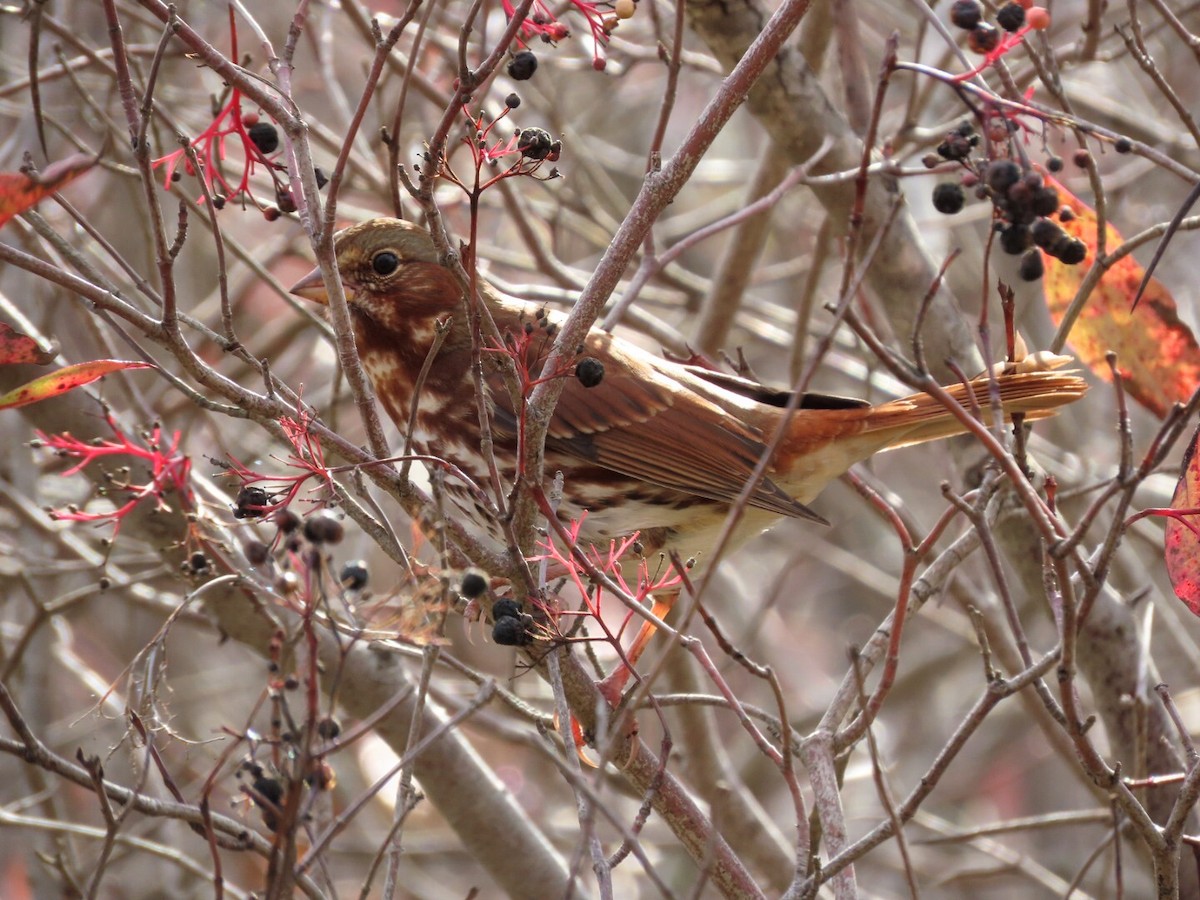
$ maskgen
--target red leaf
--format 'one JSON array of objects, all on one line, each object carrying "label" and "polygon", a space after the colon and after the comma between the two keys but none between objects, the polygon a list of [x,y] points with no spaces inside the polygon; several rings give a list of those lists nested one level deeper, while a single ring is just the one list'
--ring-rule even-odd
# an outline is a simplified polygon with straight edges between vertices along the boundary
[{"label": "red leaf", "polygon": [[33,380],[0,397],[0,409],[16,407],[48,399],[70,390],[90,383],[111,372],[127,369],[152,368],[152,364],[135,361],[106,360],[97,360],[68,366]]},{"label": "red leaf", "polygon": [[35,340],[15,330],[5,323],[0,322],[0,364],[28,364],[45,365],[52,361],[56,355],[55,351],[42,349]]},{"label": "red leaf", "polygon": [[10,219],[33,206],[42,199],[58,191],[68,183],[97,163],[96,157],[78,154],[52,164],[36,175],[32,175],[21,172],[0,172],[0,228]]},{"label": "red leaf", "polygon": [[[1131,255],[1125,255],[1105,272],[1070,332],[1069,342],[1080,359],[1102,378],[1112,380],[1104,355],[1110,350],[1115,351],[1128,395],[1162,418],[1174,403],[1186,401],[1200,383],[1200,348],[1191,329],[1179,318],[1177,307],[1169,291],[1155,279],[1151,279],[1136,310],[1130,308],[1145,271]],[[1095,212],[1054,180],[1046,178],[1059,192],[1060,200],[1074,211],[1075,217],[1061,226],[1067,233],[1082,240],[1089,250],[1085,262],[1070,267],[1045,254],[1044,286],[1047,305],[1056,324],[1060,323],[1095,258],[1097,226]],[[1110,253],[1124,242],[1119,232],[1110,225],[1106,226],[1106,248]]]},{"label": "red leaf", "polygon": [[1185,454],[1181,475],[1172,499],[1173,513],[1168,513],[1165,536],[1165,560],[1168,574],[1176,594],[1194,614],[1200,616],[1200,520],[1196,516],[1196,508],[1200,501],[1200,457],[1195,453],[1200,442],[1200,428],[1198,428]]}]

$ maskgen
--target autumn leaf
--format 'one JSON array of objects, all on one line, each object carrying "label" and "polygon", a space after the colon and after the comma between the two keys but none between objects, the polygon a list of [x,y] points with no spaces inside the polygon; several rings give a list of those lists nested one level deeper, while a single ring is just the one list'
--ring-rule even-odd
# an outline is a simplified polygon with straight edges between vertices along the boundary
[{"label": "autumn leaf", "polygon": [[[1096,286],[1067,338],[1078,357],[1103,379],[1112,380],[1105,358],[1108,351],[1115,351],[1127,394],[1162,418],[1174,403],[1186,401],[1200,383],[1200,346],[1188,325],[1180,320],[1177,307],[1169,291],[1158,280],[1151,278],[1136,309],[1131,304],[1144,277],[1144,268],[1129,254],[1112,264]],[[1046,178],[1075,216],[1061,224],[1066,233],[1083,241],[1087,248],[1087,259],[1079,265],[1066,265],[1043,252],[1045,269],[1044,284],[1047,305],[1056,325],[1060,323],[1094,260],[1097,241],[1097,220],[1093,210],[1052,179]],[[1106,248],[1110,252],[1124,243],[1121,235],[1112,225],[1106,225]]]},{"label": "autumn leaf", "polygon": [[1200,522],[1196,520],[1197,506],[1200,502],[1200,456],[1196,452],[1200,434],[1198,429],[1186,451],[1179,480],[1172,501],[1171,510],[1156,510],[1157,514],[1167,516],[1165,539],[1165,558],[1168,575],[1176,594],[1194,614],[1200,615]]},{"label": "autumn leaf", "polygon": [[37,174],[29,174],[22,172],[0,172],[0,227],[7,223],[10,219],[33,206],[41,200],[58,191],[68,183],[93,166],[98,161],[95,157],[77,154],[52,164]]},{"label": "autumn leaf", "polygon": [[56,351],[43,349],[35,340],[15,330],[5,323],[0,322],[0,364],[28,364],[45,365],[52,361],[56,354]]},{"label": "autumn leaf", "polygon": [[17,407],[51,398],[70,390],[90,383],[109,373],[126,369],[152,368],[152,364],[135,361],[109,360],[96,360],[68,366],[33,380],[5,394],[0,397],[0,409]]}]

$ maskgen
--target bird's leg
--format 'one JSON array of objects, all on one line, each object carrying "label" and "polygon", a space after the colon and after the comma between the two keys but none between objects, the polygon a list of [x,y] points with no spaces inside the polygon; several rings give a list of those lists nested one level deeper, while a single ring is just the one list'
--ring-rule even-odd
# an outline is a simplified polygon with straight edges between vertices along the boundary
[{"label": "bird's leg", "polygon": [[[644,620],[637,634],[617,666],[598,684],[598,688],[607,701],[615,708],[618,704],[629,678],[633,674],[635,665],[658,628],[653,621]],[[665,619],[678,599],[680,591],[676,588],[657,592],[653,596],[652,616],[660,620]]]}]

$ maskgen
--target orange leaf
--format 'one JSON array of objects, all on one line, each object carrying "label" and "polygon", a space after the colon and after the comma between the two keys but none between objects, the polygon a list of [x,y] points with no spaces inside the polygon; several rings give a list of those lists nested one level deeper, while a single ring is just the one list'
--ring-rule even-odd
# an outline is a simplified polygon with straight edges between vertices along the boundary
[{"label": "orange leaf", "polygon": [[0,172],[0,228],[10,219],[33,206],[42,199],[58,191],[75,178],[92,167],[98,161],[95,157],[78,154],[52,164],[35,175],[18,172]]},{"label": "orange leaf", "polygon": [[45,365],[52,361],[57,352],[42,349],[35,340],[15,330],[5,323],[0,322],[0,364],[28,364]]},{"label": "orange leaf", "polygon": [[127,369],[152,368],[152,364],[135,361],[106,360],[97,360],[68,366],[33,380],[0,397],[0,409],[16,407],[51,398],[70,390],[90,383],[111,372]]},{"label": "orange leaf", "polygon": [[1200,432],[1198,428],[1184,456],[1181,475],[1171,503],[1174,512],[1164,511],[1167,516],[1165,536],[1165,560],[1168,574],[1176,594],[1194,614],[1200,615],[1200,531],[1200,518],[1195,517],[1196,508],[1200,501],[1200,457],[1196,453]]},{"label": "orange leaf", "polygon": [[[1179,317],[1177,307],[1169,291],[1155,279],[1151,279],[1136,310],[1130,308],[1145,271],[1130,254],[1115,262],[1104,274],[1072,328],[1068,340],[1079,358],[1103,379],[1112,380],[1105,356],[1108,351],[1115,351],[1127,394],[1162,418],[1174,403],[1186,401],[1200,383],[1200,348],[1191,329]],[[1086,261],[1070,267],[1043,253],[1045,267],[1044,286],[1047,305],[1056,324],[1060,323],[1095,257],[1098,224],[1093,210],[1052,179],[1046,181],[1057,189],[1061,200],[1075,212],[1075,218],[1061,225],[1067,233],[1082,240],[1088,248]],[[1113,226],[1106,225],[1106,247],[1110,252],[1121,245],[1123,238]]]}]

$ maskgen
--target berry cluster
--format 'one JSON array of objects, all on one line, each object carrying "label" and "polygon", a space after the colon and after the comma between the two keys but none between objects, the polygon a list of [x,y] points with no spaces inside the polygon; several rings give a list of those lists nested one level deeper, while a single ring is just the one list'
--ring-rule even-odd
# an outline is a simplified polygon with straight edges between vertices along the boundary
[{"label": "berry cluster", "polygon": [[1049,26],[1050,20],[1048,11],[1042,7],[1034,6],[1032,0],[1019,0],[1005,3],[997,10],[994,25],[984,19],[984,9],[979,0],[955,0],[950,9],[950,20],[952,24],[966,31],[968,47],[977,54],[986,55],[996,52],[1005,40],[1003,32],[1014,37],[1028,30],[1042,30]]},{"label": "berry cluster", "polygon": [[[960,212],[965,202],[964,186],[973,187],[977,198],[990,200],[994,209],[994,224],[1001,248],[1010,255],[1022,255],[1019,273],[1024,280],[1037,281],[1044,273],[1043,261],[1038,249],[1068,265],[1080,264],[1086,257],[1086,245],[1078,239],[1070,237],[1055,219],[1066,222],[1072,214],[1068,207],[1060,208],[1057,189],[1045,183],[1044,176],[1011,158],[975,159],[972,153],[981,141],[971,124],[965,122],[948,134],[935,152],[924,159],[930,169],[947,160],[963,165],[964,172],[960,182],[941,182],[934,187],[932,198],[933,206],[940,212],[950,215]],[[1062,160],[1052,156],[1045,165],[1051,172],[1062,170]]]}]

